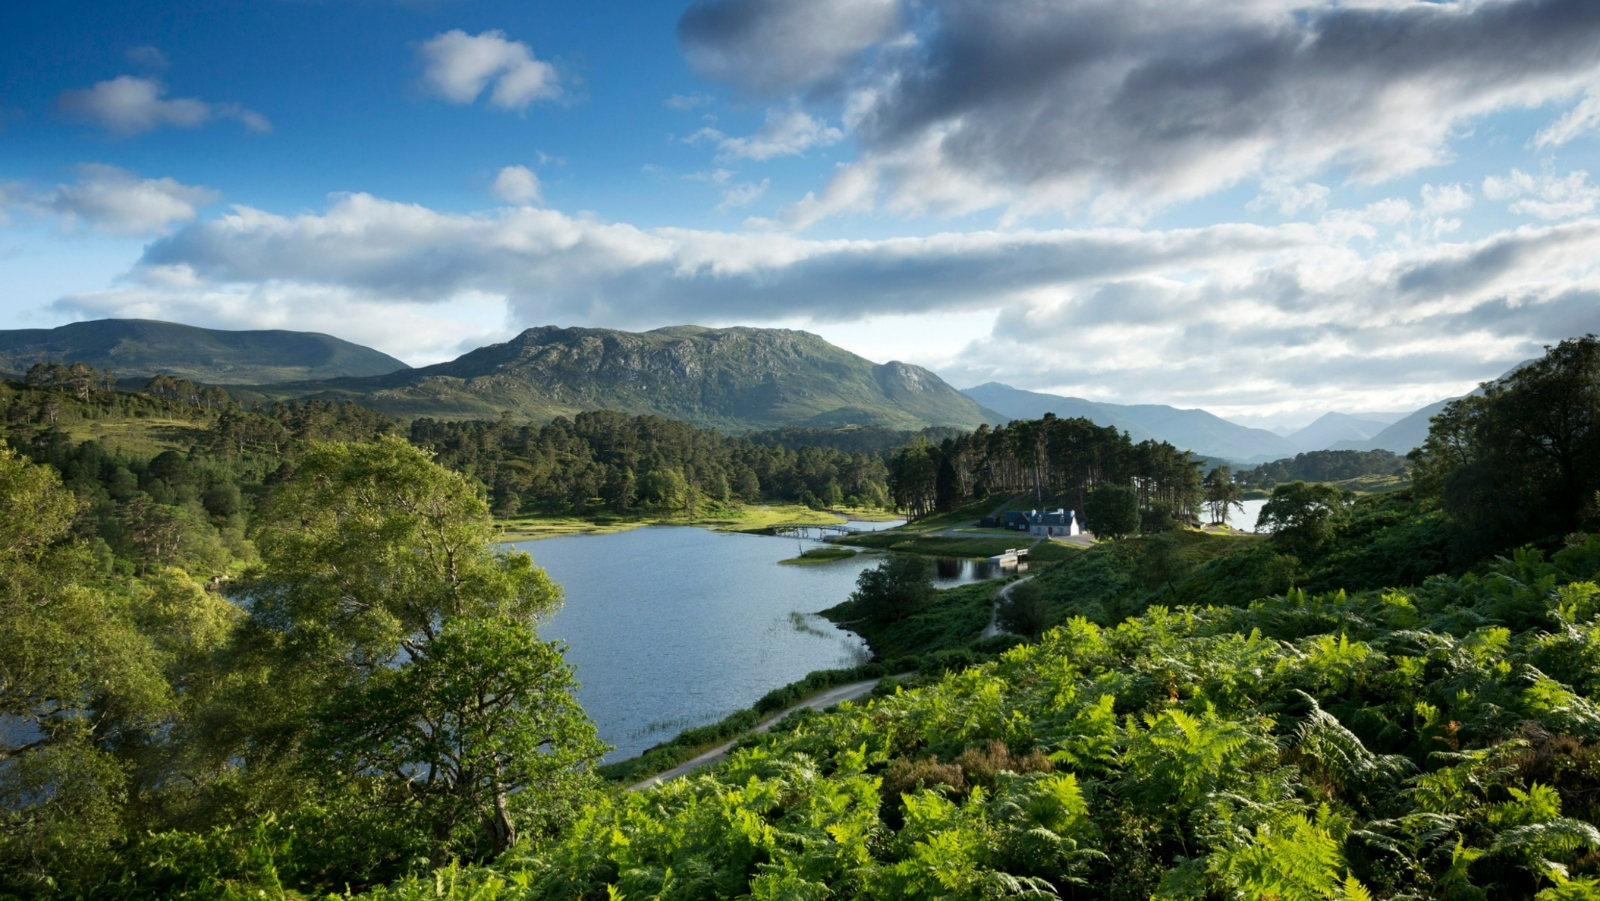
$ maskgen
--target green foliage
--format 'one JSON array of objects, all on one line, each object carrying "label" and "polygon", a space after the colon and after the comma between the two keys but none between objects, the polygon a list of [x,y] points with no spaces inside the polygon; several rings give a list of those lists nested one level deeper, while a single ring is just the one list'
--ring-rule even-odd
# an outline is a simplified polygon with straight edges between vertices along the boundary
[{"label": "green foliage", "polygon": [[1137,493],[1133,488],[1119,485],[1103,485],[1094,489],[1084,507],[1086,528],[1097,537],[1114,540],[1136,533],[1140,525],[1140,512]]},{"label": "green foliage", "polygon": [[[586,715],[571,697],[574,682],[557,646],[542,642],[524,622],[506,617],[456,616],[445,618],[437,634],[411,662],[377,672],[354,690],[340,693],[316,713],[317,726],[309,745],[312,754],[344,778],[357,779],[367,774],[428,774],[382,780],[379,801],[401,820],[416,820],[441,843],[436,858],[495,856],[509,847],[521,832],[550,833],[574,815],[570,799],[581,796],[587,767],[605,751]],[[472,847],[483,836],[487,848]]]},{"label": "green foliage", "polygon": [[1009,586],[996,608],[996,621],[1002,629],[1015,634],[1035,638],[1055,623],[1054,613],[1042,589],[1031,581],[1025,581]]},{"label": "green foliage", "polygon": [[[1567,811],[1586,783],[1570,783],[1571,795],[1530,778],[1530,769],[1562,758],[1506,739],[1535,723],[1546,737],[1571,724],[1579,662],[1562,665],[1555,692],[1529,679],[1533,660],[1549,665],[1599,630],[1600,590],[1585,587],[1600,571],[1600,538],[1553,561],[1526,553],[1479,576],[1436,580],[1410,591],[1265,598],[1248,608],[1152,610],[1108,630],[1077,619],[991,664],[950,674],[925,687],[795,720],[748,742],[720,769],[600,802],[567,834],[469,878],[488,897],[578,898],[618,893],[684,897],[764,897],[780,889],[816,897],[987,897],[1026,894],[1120,899],[1141,883],[1163,898],[1581,897],[1591,887],[1600,832]],[[1563,614],[1581,617],[1580,633],[1484,626],[1484,620]],[[1158,861],[1158,887],[1148,878],[1146,860]],[[393,888],[420,894],[424,883]]]},{"label": "green foliage", "polygon": [[1342,450],[1326,450],[1303,453],[1240,471],[1233,475],[1233,481],[1243,488],[1269,490],[1277,485],[1294,481],[1317,482],[1338,482],[1369,476],[1387,476],[1404,477],[1409,473],[1406,460],[1387,450],[1378,449],[1370,451]]},{"label": "green foliage", "polygon": [[816,500],[819,505],[886,506],[888,473],[880,450],[850,451],[726,437],[714,431],[656,417],[596,410],[538,425],[513,425],[510,419],[458,422],[419,419],[410,423],[410,441],[434,453],[438,462],[484,485],[501,513],[514,501],[518,510],[548,514],[693,515],[697,505]]},{"label": "green foliage", "polygon": [[1259,516],[1257,529],[1273,532],[1273,543],[1301,557],[1315,554],[1331,541],[1338,527],[1342,525],[1352,498],[1336,486],[1294,482],[1276,486]]},{"label": "green foliage", "polygon": [[1452,402],[1434,419],[1426,442],[1411,454],[1419,491],[1442,504],[1455,528],[1460,551],[1468,560],[1530,542],[1558,543],[1561,537],[1593,521],[1598,511],[1593,502],[1600,487],[1600,431],[1593,426],[1600,417],[1600,339],[1590,334],[1546,348],[1546,355],[1519,368],[1500,381],[1484,385],[1484,392]]},{"label": "green foliage", "polygon": [[880,623],[896,623],[922,611],[928,604],[933,594],[932,567],[925,558],[912,555],[894,554],[878,566],[862,572],[858,577],[856,590],[849,599],[855,614]]}]

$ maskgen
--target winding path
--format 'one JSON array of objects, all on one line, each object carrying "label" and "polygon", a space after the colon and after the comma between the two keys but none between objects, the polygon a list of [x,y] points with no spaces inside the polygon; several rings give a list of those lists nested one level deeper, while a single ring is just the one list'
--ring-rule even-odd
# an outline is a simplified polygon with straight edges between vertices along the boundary
[{"label": "winding path", "polygon": [[1029,575],[1005,585],[996,595],[991,614],[991,620],[980,635],[980,639],[985,639],[996,636],[1002,632],[998,624],[998,611],[1001,604],[1004,600],[1015,587],[1031,580],[1035,576]]},{"label": "winding path", "polygon": [[[846,701],[854,701],[866,696],[882,680],[873,679],[839,686],[827,690],[782,711],[763,721],[754,728],[751,732],[765,732],[789,714],[802,708],[808,708],[819,711]],[[629,786],[629,790],[636,791],[652,787],[722,760],[739,739],[737,738],[712,748],[677,766]]]}]

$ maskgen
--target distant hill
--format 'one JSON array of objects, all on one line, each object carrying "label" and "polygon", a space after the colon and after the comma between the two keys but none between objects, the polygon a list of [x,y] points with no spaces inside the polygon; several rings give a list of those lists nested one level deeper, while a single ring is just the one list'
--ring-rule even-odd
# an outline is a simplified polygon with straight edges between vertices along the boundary
[{"label": "distant hill", "polygon": [[[1407,415],[1365,441],[1341,441],[1329,448],[1335,450],[1386,450],[1403,455],[1422,444],[1426,439],[1432,418],[1442,412],[1445,406],[1458,398],[1447,398],[1424,407]],[[1516,365],[1491,382],[1506,378],[1533,360],[1527,360]],[[1485,391],[1481,385],[1465,396],[1481,395]]]},{"label": "distant hill", "polygon": [[405,363],[378,351],[323,334],[276,330],[224,331],[150,320],[109,319],[75,323],[51,329],[0,330],[0,372],[21,375],[36,363],[85,364],[100,369],[111,369],[117,377],[148,377],[163,373],[209,384],[255,384],[296,380],[381,375],[408,368]]},{"label": "distant hill", "polygon": [[803,331],[749,328],[668,327],[644,333],[548,326],[530,329],[507,342],[480,348],[450,362],[374,377],[263,387],[266,396],[348,399],[397,416],[452,418],[493,418],[508,410],[519,420],[539,421],[586,410],[605,409],[659,416],[732,432],[793,426],[824,428],[857,425],[909,431],[944,425],[968,429],[1003,418],[956,391],[928,369],[899,362],[876,364]]},{"label": "distant hill", "polygon": [[1431,419],[1442,411],[1446,405],[1457,398],[1449,398],[1429,405],[1408,415],[1397,422],[1385,428],[1367,440],[1348,440],[1337,442],[1329,447],[1334,450],[1386,450],[1403,455],[1424,442],[1428,433]]},{"label": "distant hill", "polygon": [[1395,420],[1383,421],[1334,412],[1329,412],[1306,427],[1286,435],[1289,440],[1305,451],[1317,451],[1330,448],[1342,441],[1360,442],[1373,438],[1391,424]]},{"label": "distant hill", "polygon": [[1207,457],[1239,461],[1269,460],[1294,455],[1301,449],[1292,442],[1267,430],[1244,427],[1198,409],[1180,409],[1163,405],[1119,405],[1022,390],[991,382],[961,392],[984,406],[1012,418],[1035,419],[1049,411],[1062,418],[1085,417],[1103,426],[1113,426],[1127,432],[1135,443],[1147,439],[1164,440]]}]

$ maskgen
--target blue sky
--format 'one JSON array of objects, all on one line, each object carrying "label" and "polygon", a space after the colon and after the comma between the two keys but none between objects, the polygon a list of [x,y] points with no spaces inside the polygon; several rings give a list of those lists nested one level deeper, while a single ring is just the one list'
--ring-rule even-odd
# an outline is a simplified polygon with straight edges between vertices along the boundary
[{"label": "blue sky", "polygon": [[1305,422],[1326,410],[1406,409],[1466,390],[1560,338],[1600,328],[1600,190],[1594,177],[1600,109],[1600,5],[1569,0],[713,0],[677,3],[295,0],[189,4],[67,2],[7,5],[0,13],[0,306],[8,328],[140,315],[224,328],[279,327],[326,331],[425,364],[544,323],[641,329],[685,322],[806,328],[872,358],[921,362],[961,386],[992,380],[1106,400],[1199,406],[1262,425]]}]

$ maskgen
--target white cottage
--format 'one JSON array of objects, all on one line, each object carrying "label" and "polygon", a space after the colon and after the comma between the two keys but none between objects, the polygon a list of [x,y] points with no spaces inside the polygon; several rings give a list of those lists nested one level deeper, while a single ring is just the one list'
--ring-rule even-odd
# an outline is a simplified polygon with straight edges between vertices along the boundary
[{"label": "white cottage", "polygon": [[1029,532],[1032,536],[1049,538],[1054,537],[1064,538],[1079,535],[1081,531],[1075,516],[1075,511],[1059,509],[1055,511],[1031,511],[1028,515]]}]

